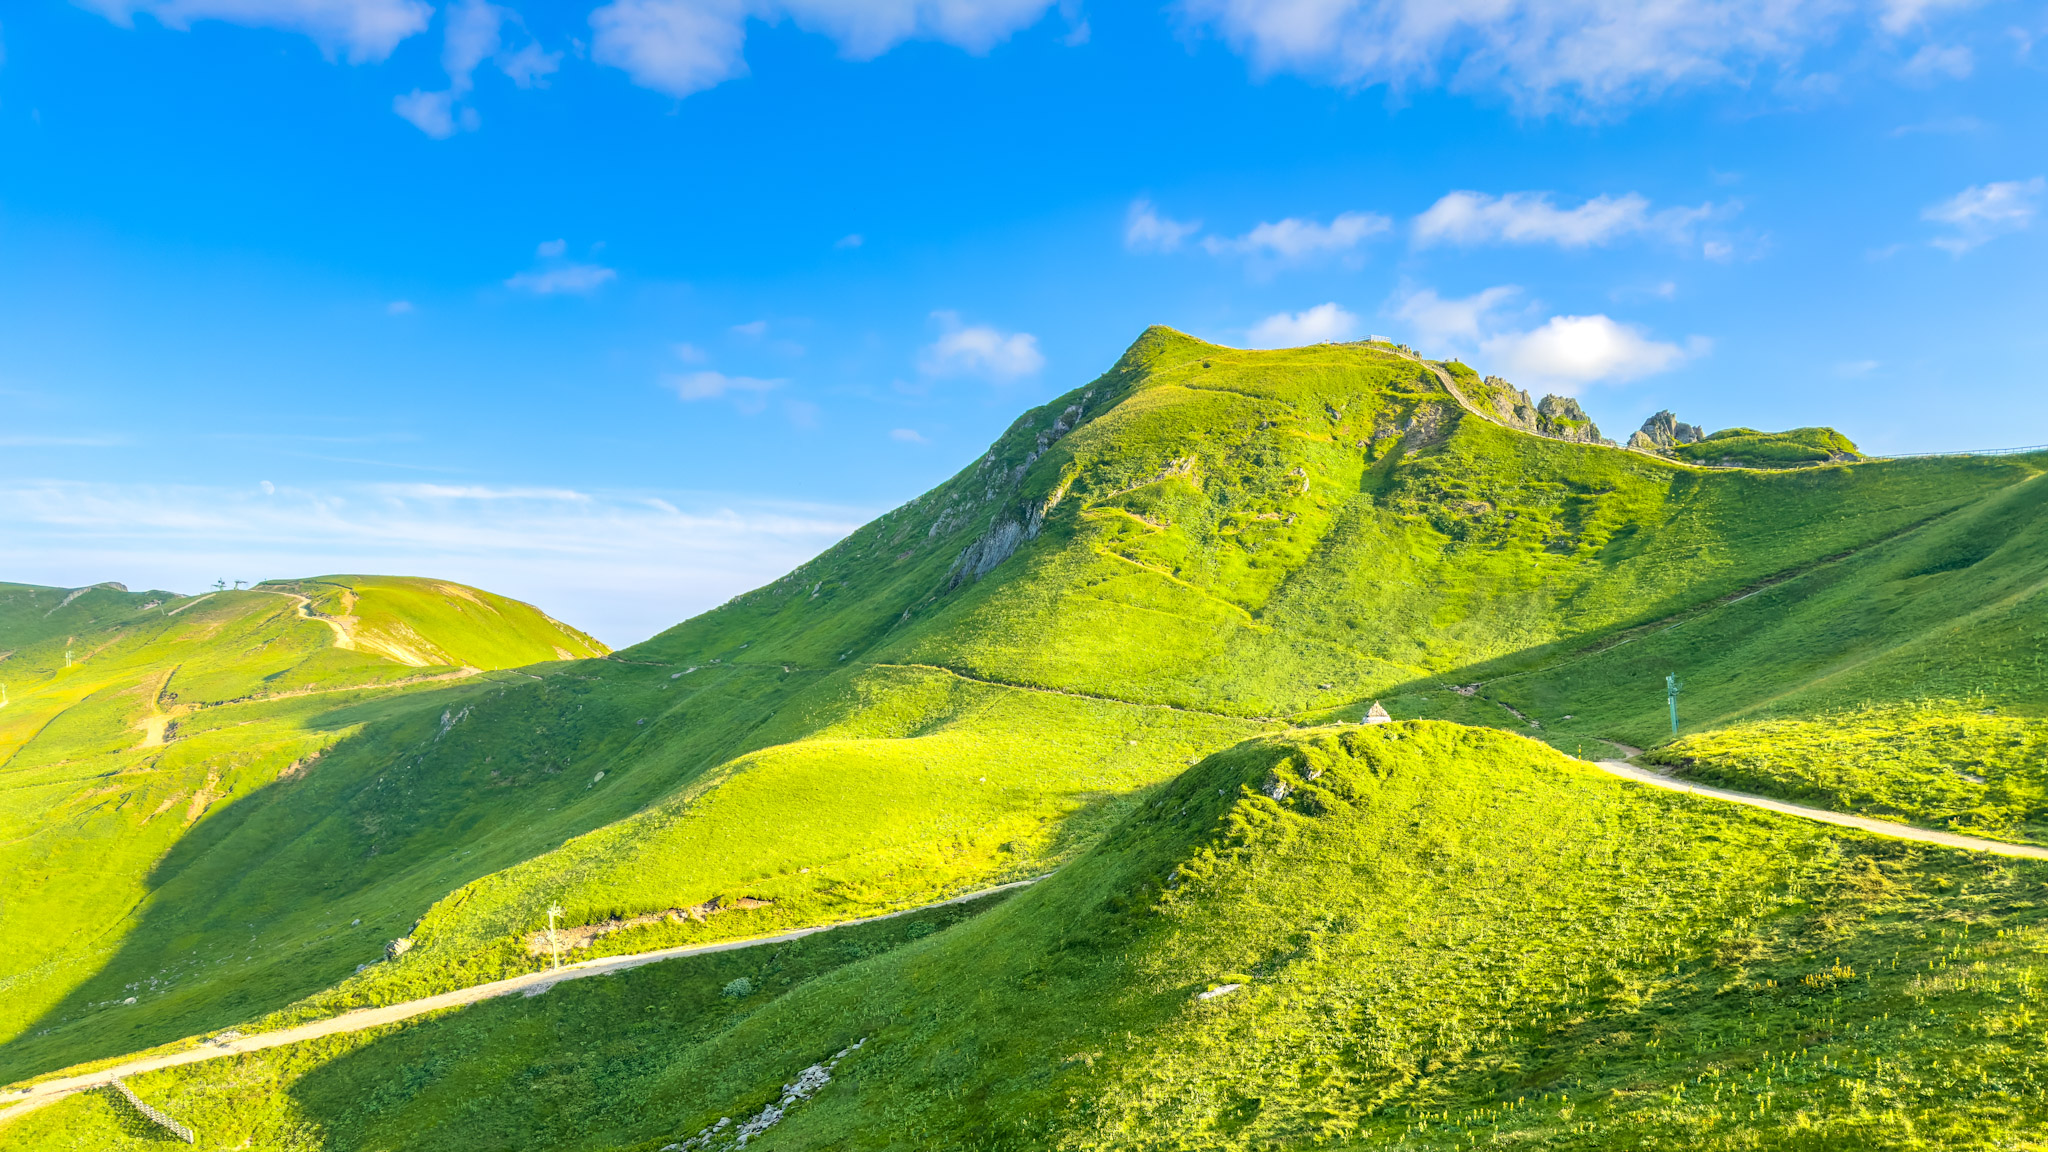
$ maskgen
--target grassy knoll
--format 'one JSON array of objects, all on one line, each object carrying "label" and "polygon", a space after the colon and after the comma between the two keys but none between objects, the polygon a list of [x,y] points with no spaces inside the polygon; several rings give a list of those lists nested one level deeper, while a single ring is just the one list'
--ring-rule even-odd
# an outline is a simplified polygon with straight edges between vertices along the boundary
[{"label": "grassy knoll", "polygon": [[[1186,770],[1057,877],[940,931],[905,926],[890,949],[845,964],[749,952],[655,967],[367,1035],[137,1078],[136,1089],[227,1147],[440,1148],[457,1131],[465,1148],[652,1149],[771,1103],[799,1071],[865,1038],[824,1087],[750,1148],[1459,1148],[1490,1142],[1569,1148],[2023,1148],[2048,1112],[2033,1004],[2042,977],[2048,869],[1910,846],[1693,798],[1629,787],[1515,736],[1427,722],[1301,732],[1249,741]],[[0,1131],[0,1147],[128,1147],[118,1108],[94,1098],[63,1103]]]},{"label": "grassy knoll", "polygon": [[1670,451],[1680,459],[1707,464],[1761,468],[1784,468],[1855,459],[1860,455],[1854,443],[1833,428],[1816,427],[1769,434],[1744,427],[1719,431],[1698,442],[1674,446]]},{"label": "grassy knoll", "polygon": [[1878,705],[1796,719],[1760,721],[1683,737],[1650,753],[1650,761],[1680,768],[1685,776],[1730,788],[1798,798],[1827,808],[1887,815],[1930,827],[2034,843],[2048,842],[2048,723],[1955,700]]}]

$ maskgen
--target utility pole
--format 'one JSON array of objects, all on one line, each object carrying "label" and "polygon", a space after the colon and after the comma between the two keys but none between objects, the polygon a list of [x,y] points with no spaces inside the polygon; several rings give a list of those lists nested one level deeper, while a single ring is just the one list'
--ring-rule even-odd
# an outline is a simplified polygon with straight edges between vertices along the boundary
[{"label": "utility pole", "polygon": [[1673,737],[1677,737],[1679,728],[1678,697],[1683,683],[1673,674],[1668,674],[1667,679],[1667,686],[1671,725]]},{"label": "utility pole", "polygon": [[226,589],[226,581],[218,578],[213,588],[217,591],[221,591]]},{"label": "utility pole", "polygon": [[553,957],[553,968],[559,969],[560,950],[558,937],[555,926],[555,918],[565,913],[559,904],[551,904],[548,909],[549,921],[549,936]]}]

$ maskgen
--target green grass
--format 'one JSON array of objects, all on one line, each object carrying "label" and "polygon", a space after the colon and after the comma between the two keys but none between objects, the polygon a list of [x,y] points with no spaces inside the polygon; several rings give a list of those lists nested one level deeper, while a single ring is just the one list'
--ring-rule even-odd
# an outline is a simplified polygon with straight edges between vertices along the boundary
[{"label": "green grass", "polygon": [[[896,1038],[846,1065],[849,1088],[886,1057],[927,1085],[840,1113],[823,1097],[786,1130],[855,1147],[1048,1115],[1040,1146],[1133,1143],[1152,1130],[1198,1146],[1237,1120],[1145,1110],[1220,1082],[1299,1124],[1322,1080],[1275,1063],[1203,1064],[1235,1034],[1182,1029],[1185,992],[1162,975],[1323,929],[1206,906],[1172,936],[1106,936],[1085,925],[1140,906],[1134,860],[1188,846],[1142,818],[1165,792],[1280,752],[1253,743],[1184,776],[1203,756],[1387,704],[1396,717],[1519,730],[1566,752],[1666,740],[1664,676],[1680,674],[1686,734],[1784,720],[1823,746],[1848,712],[1962,698],[2016,717],[2040,714],[2048,607],[2040,457],[1862,461],[1793,469],[1716,469],[1526,435],[1462,414],[1427,367],[1362,345],[1244,353],[1151,329],[1102,377],[1020,417],[981,460],[779,580],[607,659],[555,661],[563,629],[535,613],[497,642],[496,600],[370,577],[294,582],[317,613],[355,615],[356,652],[273,595],[271,623],[214,627],[186,691],[187,772],[234,782],[234,798],[132,850],[148,875],[96,896],[86,824],[50,824],[38,850],[51,903],[77,889],[121,929],[71,942],[61,977],[10,959],[0,979],[65,989],[22,1010],[0,1052],[0,1075],[25,1076],[234,1024],[266,1027],[537,968],[526,940],[558,902],[572,927],[750,897],[761,906],[599,936],[595,953],[731,938],[886,911],[1065,865],[1056,880],[941,936],[813,980],[680,1055],[651,1041],[634,1056],[636,1112],[527,1136],[564,1146],[655,1148],[711,1108],[746,1108],[868,1023]],[[1446,997],[1433,1046],[1403,1048],[1443,1095],[1404,1095],[1409,1112],[1344,1114],[1362,1142],[1455,1146],[1429,1113],[1500,1120],[1505,1070],[1561,1060],[1571,1083],[1623,1094],[1551,1107],[1540,1133],[1561,1146],[1625,1146],[1621,1133],[1728,1142],[1737,1128],[1637,1096],[1673,1048],[1619,1051],[1601,1037],[1624,1032],[1595,971],[1657,996],[1656,1035],[1688,1036],[1687,1077],[1728,1071],[1702,1053],[1784,1043],[1813,1029],[1772,991],[1820,970],[1816,942],[1838,939],[1859,976],[1883,948],[1932,959],[1957,919],[2034,931],[2019,904],[1956,903],[2033,875],[1660,797],[1588,776],[1525,741],[1425,724],[1434,800],[1402,793],[1389,812],[1443,803],[1437,848],[1373,824],[1386,849],[1314,821],[1264,855],[1272,883],[1328,874],[1339,889],[1241,889],[1377,926],[1334,949],[1316,977],[1356,995],[1284,1010],[1252,1048],[1320,1034],[1312,1012],[1378,1003],[1382,1024]],[[1,773],[52,772],[45,802],[90,809],[133,724],[134,683],[66,681],[57,669],[23,712],[0,711]],[[1690,968],[1731,918],[1759,925],[1761,986],[1736,995]],[[1488,1002],[1460,966],[1476,942],[1529,954],[1535,999]],[[44,589],[0,598],[0,648],[62,656]],[[1962,1015],[1896,1034],[1881,1008],[1864,1058],[1981,1039]],[[395,684],[436,670],[378,661],[369,649],[426,657],[438,660],[550,662],[462,679]],[[449,1121],[396,1110],[361,1147],[400,1147]],[[1568,870],[1545,863],[1546,821],[1604,853]],[[1273,1146],[1312,1142],[1306,1128],[1262,1129],[1254,1117],[1229,1130]],[[1403,936],[1397,908],[1479,933]],[[493,1076],[455,1060],[445,1073],[452,1098]],[[376,1061],[349,1055],[361,1083],[410,1074]],[[1895,903],[1841,903],[1878,873]],[[275,1123],[361,1126],[276,1105]],[[402,960],[364,965],[398,935],[416,942]],[[1016,992],[1062,973],[1051,1007]],[[1096,1015],[1141,1040],[1089,1040]],[[1246,1087],[1295,1079],[1297,1105]],[[1581,1017],[1608,1032],[1524,1030]],[[1542,906],[1535,922],[1502,903],[1518,892]],[[121,594],[95,590],[62,611],[89,611]],[[1475,872],[1430,871],[1469,849]],[[1744,1035],[1727,1004],[1764,1013]],[[1939,1115],[1892,1108],[1926,1132]],[[280,685],[348,687],[294,698]],[[230,593],[177,619],[239,604]],[[1877,1127],[1827,1138],[1895,1139]]]},{"label": "green grass", "polygon": [[1761,721],[1685,737],[1650,753],[1652,762],[1679,767],[1685,776],[1730,788],[1787,797],[1833,809],[1883,815],[1934,828],[2032,843],[2048,843],[2048,721],[2000,714],[1996,710],[1958,701],[1930,701],[1910,704],[1886,704],[1795,719]]},{"label": "green grass", "polygon": [[1834,428],[1816,427],[1795,429],[1778,433],[1767,433],[1745,428],[1732,428],[1717,432],[1698,442],[1676,446],[1670,451],[1681,459],[1696,463],[1763,468],[1793,467],[1857,458],[1860,454],[1855,444]]},{"label": "green grass", "polygon": [[[228,1147],[440,1148],[459,1131],[464,1148],[655,1149],[718,1120],[756,1114],[798,1071],[864,1038],[825,1091],[793,1109],[761,1148],[1459,1148],[1487,1142],[1567,1148],[2026,1148],[2048,1112],[2034,1007],[2043,976],[2045,867],[1902,844],[1710,801],[1629,787],[1525,739],[1446,724],[1413,723],[1257,738],[1190,768],[1059,875],[980,914],[845,964],[793,961],[768,949],[640,970],[365,1035],[137,1077],[136,1090]],[[51,1107],[0,1131],[0,1147],[123,1148],[119,1112],[98,1099]],[[738,1001],[719,993],[742,975],[759,990]],[[1196,994],[1228,982],[1244,989],[1206,1002]]]}]

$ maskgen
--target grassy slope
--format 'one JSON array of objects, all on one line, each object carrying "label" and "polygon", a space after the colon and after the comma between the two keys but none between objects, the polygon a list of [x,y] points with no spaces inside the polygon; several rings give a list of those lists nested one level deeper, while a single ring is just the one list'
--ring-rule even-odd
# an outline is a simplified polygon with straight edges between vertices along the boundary
[{"label": "grassy slope", "polygon": [[[253,590],[190,598],[97,587],[71,597],[67,590],[0,585],[0,635],[12,648],[1,663],[10,698],[0,718],[0,871],[10,880],[0,904],[0,930],[13,942],[0,998],[0,1033],[31,1053],[40,1046],[23,1032],[90,1033],[103,1045],[189,1026],[193,1012],[232,1013],[243,988],[290,975],[303,961],[307,935],[327,935],[329,946],[365,959],[376,955],[388,915],[346,931],[332,923],[337,911],[299,904],[305,889],[281,884],[275,861],[212,853],[226,829],[240,827],[281,793],[333,794],[322,760],[372,725],[427,726],[448,700],[491,690],[481,683],[448,683],[462,671],[448,666],[406,667],[371,652],[338,650],[328,625],[301,617],[290,597]],[[472,670],[553,658],[554,623],[530,607],[491,597],[493,618],[467,622],[420,611],[414,632]],[[362,587],[359,607],[374,619],[397,622],[429,600],[476,604],[483,595],[454,585],[390,580]],[[254,925],[281,915],[331,921],[300,932],[290,945],[255,938]],[[269,890],[259,916],[224,893],[252,882]]]},{"label": "grassy slope", "polygon": [[[2025,1148],[2048,1112],[2033,1001],[2044,974],[2043,867],[1910,846],[1701,800],[1628,787],[1521,738],[1437,723],[1304,731],[1245,743],[1189,769],[1060,876],[940,932],[909,926],[827,957],[765,950],[656,967],[358,1037],[136,1078],[136,1089],[227,1147],[441,1148],[456,1131],[464,1148],[654,1149],[726,1116],[752,1116],[802,1069],[865,1037],[828,1088],[752,1146],[767,1148],[1455,1148],[1488,1141],[1570,1148]],[[127,1146],[119,1110],[96,1098],[43,1111],[0,1131],[0,1147],[101,1149]],[[735,1001],[714,992],[741,975],[758,990]],[[1195,994],[1226,982],[1246,988],[1204,1003]]]},{"label": "grassy slope", "polygon": [[[312,939],[360,893],[374,892],[387,922],[424,913],[413,952],[310,999],[295,1015],[397,998],[534,966],[522,943],[554,900],[585,922],[741,895],[771,897],[771,907],[603,937],[611,952],[860,914],[1039,870],[1067,858],[1193,758],[1289,718],[1348,716],[1384,695],[1397,713],[1519,725],[1496,700],[1536,713],[1559,744],[1590,734],[1654,738],[1665,670],[1689,675],[1688,710],[1735,712],[1813,695],[1818,684],[1906,682],[1940,643],[1961,677],[1999,660],[2006,627],[1951,632],[1985,614],[2031,609],[2023,555],[1979,566],[1942,551],[1992,530],[2024,553],[2036,460],[1878,462],[1774,474],[1699,470],[1616,450],[1541,440],[1461,416],[1430,374],[1408,360],[1353,346],[1241,353],[1153,329],[1103,378],[1022,417],[983,460],[786,577],[611,660],[573,665],[442,708],[452,727],[372,728],[327,760],[331,792],[287,789],[220,833],[207,858],[261,861],[222,887],[221,917],[292,916],[304,890],[335,887],[285,938]],[[238,1003],[177,1017],[179,1025],[226,1024],[335,982],[361,952],[331,946]],[[1906,595],[1895,612],[1868,612],[1870,589],[1899,573],[1958,574],[1945,596]],[[960,559],[1041,528],[981,579],[955,579]],[[18,1069],[110,1050],[104,1036],[19,1054]],[[338,880],[322,868],[377,851]],[[170,1039],[171,1021],[122,1039]],[[2009,694],[2026,699],[2038,685],[2018,676]],[[1446,688],[1487,681],[1471,698]]]},{"label": "grassy slope", "polygon": [[2048,720],[2010,715],[1959,700],[1882,704],[1801,718],[1758,721],[1691,735],[1659,748],[1648,758],[1706,782],[1747,791],[1790,796],[1835,809],[1879,813],[1931,827],[2039,844],[2048,842]]}]

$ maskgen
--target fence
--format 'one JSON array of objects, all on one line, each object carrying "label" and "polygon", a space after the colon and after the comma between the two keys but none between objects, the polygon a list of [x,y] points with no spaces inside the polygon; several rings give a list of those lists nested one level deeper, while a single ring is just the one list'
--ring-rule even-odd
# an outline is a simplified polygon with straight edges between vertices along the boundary
[{"label": "fence", "polygon": [[193,1130],[179,1123],[161,1111],[143,1101],[118,1077],[109,1082],[130,1104],[146,1118],[164,1128],[188,1144],[196,1143],[196,1136]]},{"label": "fence", "polygon": [[1942,452],[1911,453],[1883,455],[1871,454],[1868,459],[1903,459],[1962,456],[1999,456],[2031,453],[2048,451],[2048,444],[2020,447]]}]

